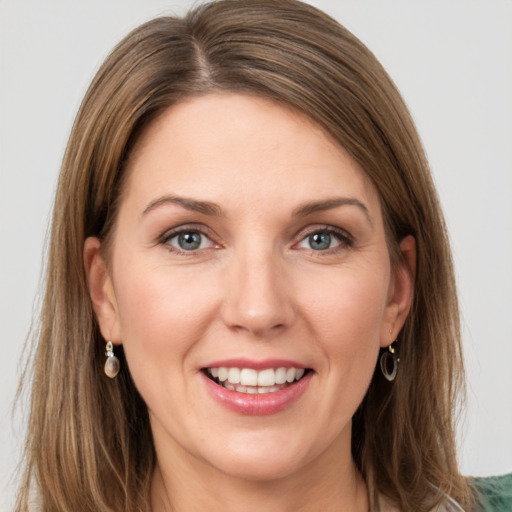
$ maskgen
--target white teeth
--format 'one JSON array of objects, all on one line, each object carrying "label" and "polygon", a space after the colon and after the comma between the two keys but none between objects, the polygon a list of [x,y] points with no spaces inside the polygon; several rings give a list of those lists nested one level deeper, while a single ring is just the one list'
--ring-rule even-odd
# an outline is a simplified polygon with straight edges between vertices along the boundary
[{"label": "white teeth", "polygon": [[259,394],[272,393],[281,390],[284,386],[277,385],[275,386],[254,387],[248,386],[250,387],[238,385],[234,386],[228,382],[222,385],[227,389],[241,393],[252,394]]},{"label": "white teeth", "polygon": [[275,372],[275,384],[284,384],[286,381],[286,377],[287,369],[282,367],[278,368]]},{"label": "white teeth", "polygon": [[287,368],[281,367],[274,369],[270,368],[259,371],[249,368],[225,367],[213,367],[208,369],[208,373],[215,378],[226,388],[233,391],[252,394],[259,393],[261,394],[278,391],[288,384],[301,379],[305,373],[305,369],[301,368]]},{"label": "white teeth", "polygon": [[235,384],[239,384],[240,382],[240,373],[241,373],[239,368],[233,367],[234,368],[229,368],[228,373],[228,379],[229,383]]},{"label": "white teeth", "polygon": [[228,369],[225,367],[221,367],[219,368],[218,369],[218,378],[220,382],[223,382],[227,380],[228,378]]},{"label": "white teeth", "polygon": [[240,384],[247,386],[257,386],[258,384],[258,373],[257,371],[253,369],[243,368],[240,372]]},{"label": "white teeth", "polygon": [[296,369],[294,368],[288,368],[286,372],[286,381],[290,383],[294,381],[295,379],[296,373]]},{"label": "white teeth", "polygon": [[268,386],[266,387],[273,386],[275,383],[275,371],[272,369],[268,369],[258,372],[257,385],[260,386]]}]

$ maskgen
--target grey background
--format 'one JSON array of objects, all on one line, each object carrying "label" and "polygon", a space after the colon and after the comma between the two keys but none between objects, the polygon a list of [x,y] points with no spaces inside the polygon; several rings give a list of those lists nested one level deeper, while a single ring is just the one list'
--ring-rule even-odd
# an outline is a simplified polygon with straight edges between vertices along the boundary
[{"label": "grey background", "polygon": [[[512,471],[512,154],[512,2],[508,0],[356,0],[320,0],[313,3],[339,19],[372,49],[397,83],[411,109],[427,150],[446,214],[453,245],[463,316],[465,353],[468,367],[469,397],[466,420],[459,428],[460,461],[464,473],[483,475]],[[181,13],[190,1],[128,0],[0,0],[0,481],[0,511],[11,511],[14,493],[12,476],[23,439],[23,414],[10,418],[11,405],[19,376],[19,363],[28,356],[21,351],[31,321],[44,262],[43,249],[58,170],[74,114],[93,74],[112,46],[134,26],[161,13]]]}]

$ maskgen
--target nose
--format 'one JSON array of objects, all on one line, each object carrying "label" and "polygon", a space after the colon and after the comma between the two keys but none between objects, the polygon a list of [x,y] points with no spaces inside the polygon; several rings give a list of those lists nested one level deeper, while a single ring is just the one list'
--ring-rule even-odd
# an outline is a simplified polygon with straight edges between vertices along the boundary
[{"label": "nose", "polygon": [[291,281],[287,279],[285,266],[277,254],[273,254],[270,249],[266,254],[248,251],[250,254],[238,257],[231,264],[225,280],[225,298],[222,310],[223,321],[231,329],[264,339],[272,337],[288,328],[293,321],[294,313]]}]

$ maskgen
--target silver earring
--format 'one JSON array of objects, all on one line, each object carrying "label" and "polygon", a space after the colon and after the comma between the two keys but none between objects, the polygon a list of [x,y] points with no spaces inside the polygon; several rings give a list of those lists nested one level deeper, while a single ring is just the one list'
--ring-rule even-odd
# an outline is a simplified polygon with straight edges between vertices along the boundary
[{"label": "silver earring", "polygon": [[380,361],[380,367],[383,375],[388,381],[392,382],[396,377],[398,370],[398,365],[400,361],[395,352],[395,348],[393,346],[394,343],[391,343],[386,351],[381,354]]},{"label": "silver earring", "polygon": [[120,369],[120,363],[118,358],[114,354],[113,349],[113,345],[111,341],[108,341],[106,345],[106,350],[105,354],[107,357],[104,367],[104,371],[107,376],[112,379],[116,377]]}]

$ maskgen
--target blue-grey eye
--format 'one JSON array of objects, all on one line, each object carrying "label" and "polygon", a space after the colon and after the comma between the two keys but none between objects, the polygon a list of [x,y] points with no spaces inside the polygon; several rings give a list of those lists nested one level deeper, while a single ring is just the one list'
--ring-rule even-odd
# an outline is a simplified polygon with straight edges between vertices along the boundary
[{"label": "blue-grey eye", "polygon": [[196,231],[186,231],[179,233],[169,239],[169,244],[178,248],[184,251],[193,251],[204,248],[208,243],[208,238],[200,232]]},{"label": "blue-grey eye", "polygon": [[307,236],[299,243],[299,247],[316,251],[324,251],[338,246],[341,244],[340,237],[335,234],[328,231],[317,231]]},{"label": "blue-grey eye", "polygon": [[331,244],[331,235],[328,233],[322,232],[324,233],[316,233],[309,235],[308,239],[310,247],[314,250],[325,250],[330,248]]},{"label": "blue-grey eye", "polygon": [[191,232],[189,233],[181,233],[178,237],[178,243],[180,247],[185,250],[196,250],[200,247],[201,243],[201,234],[196,232]]}]

